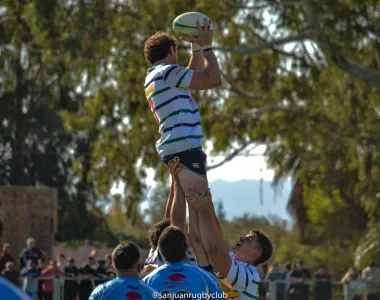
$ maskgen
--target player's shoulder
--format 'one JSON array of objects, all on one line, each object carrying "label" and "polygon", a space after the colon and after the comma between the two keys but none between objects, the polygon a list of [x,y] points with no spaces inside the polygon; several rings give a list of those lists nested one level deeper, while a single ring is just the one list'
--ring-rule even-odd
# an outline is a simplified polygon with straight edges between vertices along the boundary
[{"label": "player's shoulder", "polygon": [[152,280],[158,276],[159,276],[160,273],[166,270],[167,266],[165,263],[164,265],[162,265],[153,270],[151,273],[144,277],[143,281],[146,282],[148,282]]},{"label": "player's shoulder", "polygon": [[117,277],[113,279],[97,286],[92,293],[89,299],[90,300],[92,300],[105,299],[106,295],[109,295],[113,291],[124,281],[119,277]]},{"label": "player's shoulder", "polygon": [[257,267],[251,264],[246,263],[238,261],[234,259],[232,259],[232,261],[231,268],[234,264],[235,267],[238,267],[244,271],[250,280],[251,282],[259,284],[258,283],[261,281],[260,276],[258,272]]},{"label": "player's shoulder", "polygon": [[164,64],[166,65],[162,65],[160,70],[161,70],[164,80],[166,80],[170,77],[177,77],[181,76],[186,72],[191,70],[186,68],[186,67],[176,64]]}]

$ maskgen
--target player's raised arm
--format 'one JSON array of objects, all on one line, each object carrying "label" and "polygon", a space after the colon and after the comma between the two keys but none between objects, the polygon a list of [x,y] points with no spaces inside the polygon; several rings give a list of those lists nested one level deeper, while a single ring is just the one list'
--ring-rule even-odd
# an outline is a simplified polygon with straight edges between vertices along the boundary
[{"label": "player's raised arm", "polygon": [[199,35],[196,37],[181,37],[181,39],[192,43],[198,44],[202,47],[204,55],[205,61],[205,67],[203,71],[194,71],[192,78],[190,82],[189,88],[193,90],[204,90],[214,88],[221,84],[221,76],[218,61],[212,48],[213,34],[213,30],[210,29],[211,21],[207,21],[205,18],[204,23],[205,25],[203,29],[202,29],[198,20],[197,24]]}]

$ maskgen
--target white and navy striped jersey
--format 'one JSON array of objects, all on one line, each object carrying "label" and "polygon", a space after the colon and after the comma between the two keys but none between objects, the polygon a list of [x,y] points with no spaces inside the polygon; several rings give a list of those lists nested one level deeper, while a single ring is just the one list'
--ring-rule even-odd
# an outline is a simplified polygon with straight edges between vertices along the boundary
[{"label": "white and navy striped jersey", "polygon": [[189,86],[193,75],[193,71],[178,65],[168,64],[160,64],[149,69],[146,78],[144,87],[146,97],[156,120],[159,125],[159,130],[161,137],[156,144],[157,150],[162,157],[195,148],[201,147],[202,139],[202,135],[201,120],[198,106],[196,102],[193,98]]},{"label": "white and navy striped jersey", "polygon": [[260,277],[256,267],[247,263],[239,262],[232,258],[231,266],[229,272],[227,276],[223,282],[230,288],[241,293],[236,299],[246,300],[249,299],[259,299],[258,292],[258,286],[260,281]]},{"label": "white and navy striped jersey", "polygon": [[[165,258],[163,256],[159,251],[158,249],[154,250],[151,248],[147,258],[145,261],[145,266],[150,265],[155,267],[159,267],[165,264],[166,262]],[[194,252],[190,249],[189,248],[187,255],[190,263],[196,266],[198,266],[195,256],[193,253]]]}]

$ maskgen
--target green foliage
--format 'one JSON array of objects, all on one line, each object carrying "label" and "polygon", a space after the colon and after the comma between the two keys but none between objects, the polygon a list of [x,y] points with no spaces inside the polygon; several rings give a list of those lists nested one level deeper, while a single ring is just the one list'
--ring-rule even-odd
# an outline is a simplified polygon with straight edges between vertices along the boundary
[{"label": "green foliage", "polygon": [[[275,169],[277,181],[290,176],[299,181],[305,193],[298,199],[307,221],[305,232],[308,244],[317,245],[326,240],[334,241],[331,249],[346,249],[348,240],[353,246],[358,243],[357,237],[380,219],[379,184],[380,163],[379,88],[373,82],[378,74],[349,62],[354,60],[374,70],[379,68],[379,15],[375,13],[378,1],[317,1],[314,16],[324,32],[315,35],[307,4],[311,1],[250,1],[210,0],[172,1],[142,0],[120,1],[20,1],[4,0],[0,5],[0,185],[44,185],[58,188],[59,198],[59,240],[94,239],[107,240],[111,231],[120,234],[142,223],[139,205],[144,198],[146,169],[153,168],[157,180],[166,183],[167,171],[160,161],[154,145],[159,136],[157,126],[144,97],[143,86],[147,66],[143,56],[143,45],[146,38],[158,30],[171,32],[171,22],[177,15],[186,11],[203,11],[213,19],[216,26],[215,44],[223,50],[218,51],[224,81],[221,87],[210,92],[194,93],[200,108],[205,138],[213,143],[214,152],[231,153],[234,144],[265,143],[269,165]],[[286,46],[269,44],[248,54],[247,49],[278,39],[301,34],[309,35],[302,40],[296,37]],[[124,197],[114,202],[106,196],[115,182],[125,182]],[[111,230],[104,218],[104,208],[111,205],[116,218]],[[149,212],[156,220],[164,207],[151,206]],[[254,225],[266,226],[265,221],[252,223],[245,216],[240,219],[247,227]],[[188,52],[181,49],[180,63],[187,64]],[[233,237],[240,228],[229,225]],[[292,250],[284,246],[284,260]],[[330,41],[321,41],[321,36],[327,36]]]}]

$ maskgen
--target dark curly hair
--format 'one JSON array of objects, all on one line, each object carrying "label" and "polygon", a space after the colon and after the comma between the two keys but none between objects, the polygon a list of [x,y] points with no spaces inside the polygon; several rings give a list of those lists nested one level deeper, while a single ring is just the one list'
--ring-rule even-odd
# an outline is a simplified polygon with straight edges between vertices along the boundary
[{"label": "dark curly hair", "polygon": [[149,231],[148,238],[150,247],[154,250],[156,250],[158,246],[158,242],[160,237],[162,233],[166,228],[170,226],[170,219],[168,218],[163,220],[162,220],[155,224]]},{"label": "dark curly hair", "polygon": [[139,250],[135,244],[133,242],[129,241],[125,241],[121,243],[113,250],[112,256],[112,260],[114,265],[116,269],[120,271],[127,270],[136,265],[136,267],[140,259],[140,254]]},{"label": "dark curly hair", "polygon": [[260,257],[258,257],[254,264],[256,266],[265,262],[270,259],[273,253],[273,246],[268,236],[260,230],[252,230],[248,233],[254,235],[257,239],[257,241],[262,251],[262,253]]},{"label": "dark curly hair", "polygon": [[171,46],[177,49],[177,41],[174,37],[167,33],[163,32],[158,32],[152,36],[145,42],[144,51],[144,55],[146,60],[152,65],[156,62],[165,58],[169,54]]}]

